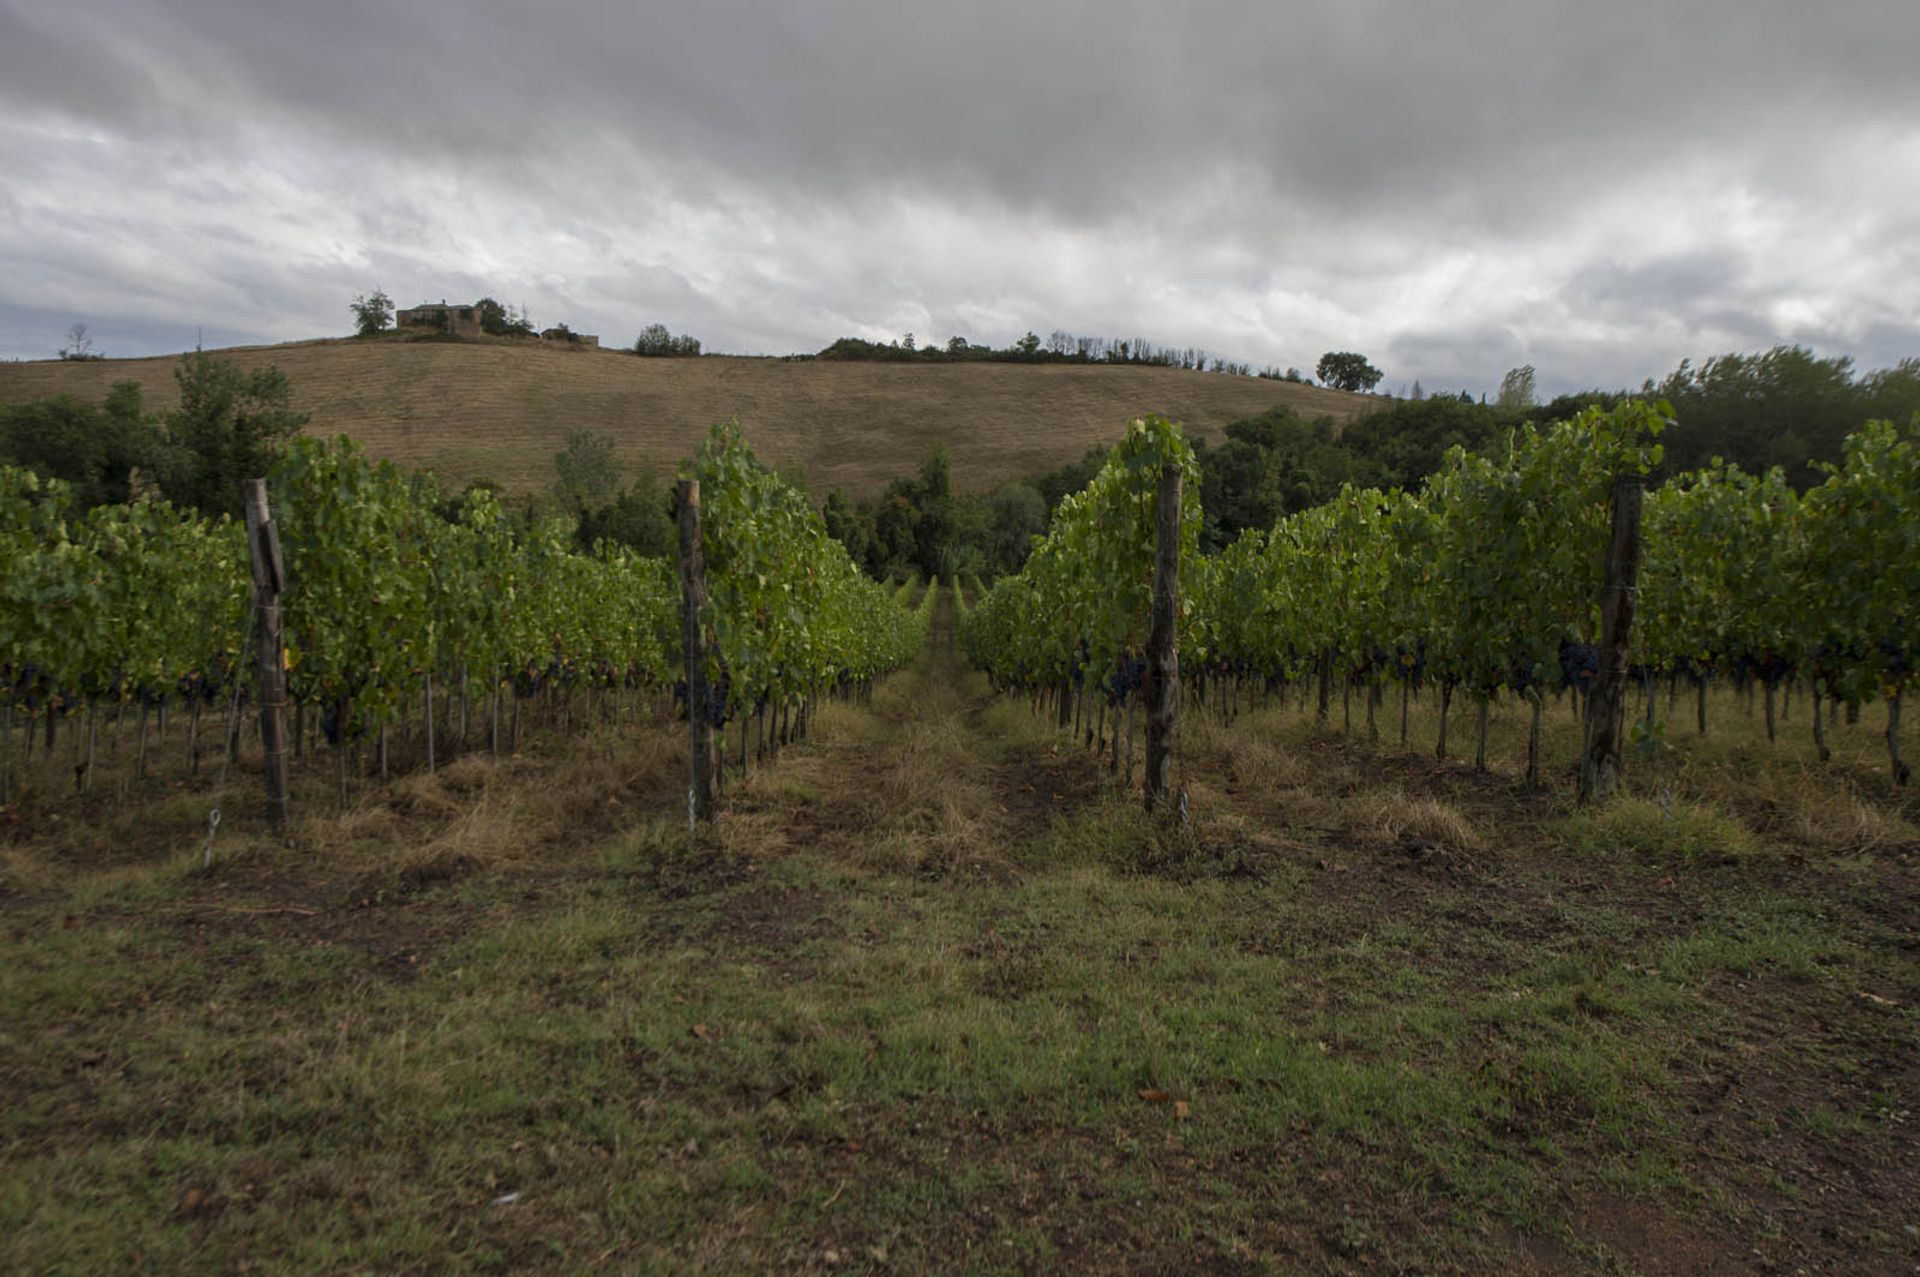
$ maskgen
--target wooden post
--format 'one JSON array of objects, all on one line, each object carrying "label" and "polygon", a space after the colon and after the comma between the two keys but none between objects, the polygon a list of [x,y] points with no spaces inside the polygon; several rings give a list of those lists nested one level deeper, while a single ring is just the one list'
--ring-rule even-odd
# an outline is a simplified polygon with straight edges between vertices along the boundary
[{"label": "wooden post", "polygon": [[1637,585],[1641,554],[1641,519],[1645,490],[1644,476],[1629,473],[1615,478],[1612,495],[1612,530],[1601,601],[1602,635],[1599,669],[1587,711],[1586,738],[1580,767],[1578,798],[1582,802],[1608,799],[1618,789],[1625,724],[1624,719],[1631,635],[1637,602]]},{"label": "wooden post", "polygon": [[1899,734],[1902,700],[1902,692],[1896,691],[1888,699],[1888,710],[1885,734],[1885,739],[1891,765],[1894,785],[1905,786],[1911,778],[1911,769],[1901,756],[1899,748]]},{"label": "wooden post", "polygon": [[284,830],[290,820],[290,805],[286,729],[287,700],[280,606],[284,575],[278,536],[269,511],[266,480],[257,478],[243,483],[245,509],[255,600],[255,638],[257,695],[263,754],[263,771],[271,816],[276,827]]},{"label": "wooden post", "polygon": [[714,819],[713,752],[711,728],[707,718],[708,689],[702,616],[707,601],[700,524],[699,481],[689,479],[678,481],[679,549],[681,574],[683,659],[689,732],[691,785],[689,803],[689,823],[711,823]]},{"label": "wooden post", "polygon": [[1157,499],[1155,565],[1146,676],[1147,720],[1145,807],[1150,814],[1168,798],[1170,764],[1176,730],[1176,704],[1179,686],[1178,653],[1178,576],[1181,541],[1182,470],[1177,466],[1166,466],[1160,476]]},{"label": "wooden post", "polygon": [[1544,715],[1544,688],[1537,683],[1530,688],[1528,693],[1531,704],[1531,717],[1528,752],[1527,783],[1529,787],[1537,787],[1540,782],[1541,744]]}]

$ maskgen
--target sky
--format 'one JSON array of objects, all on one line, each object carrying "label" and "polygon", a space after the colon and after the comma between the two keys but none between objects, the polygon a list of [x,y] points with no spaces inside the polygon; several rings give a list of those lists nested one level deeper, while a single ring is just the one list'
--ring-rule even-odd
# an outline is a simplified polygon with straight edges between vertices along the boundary
[{"label": "sky", "polygon": [[1507,368],[1533,364],[1543,393],[1637,385],[1687,359],[1794,343],[1874,369],[1920,354],[1920,10],[1914,0],[1517,0],[1170,3],[975,0],[943,6],[770,0],[513,0],[0,0],[0,358],[50,358],[79,321],[109,357],[347,334],[353,297],[381,288],[400,305],[491,296],[619,346],[655,321],[723,353],[813,352],[841,335],[1008,344],[1029,329],[1134,338],[1310,373],[1323,351],[1358,350],[1386,372],[1381,390],[1495,389]]}]

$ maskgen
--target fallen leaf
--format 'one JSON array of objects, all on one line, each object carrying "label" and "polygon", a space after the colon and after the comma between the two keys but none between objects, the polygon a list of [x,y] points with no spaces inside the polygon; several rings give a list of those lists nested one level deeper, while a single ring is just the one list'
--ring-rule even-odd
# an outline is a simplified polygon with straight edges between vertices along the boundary
[{"label": "fallen leaf", "polygon": [[1190,1104],[1185,1100],[1173,1102],[1173,1114],[1176,1120],[1187,1120],[1190,1115]]},{"label": "fallen leaf", "polygon": [[1150,1088],[1142,1088],[1137,1091],[1139,1098],[1151,1104],[1161,1104],[1168,1103],[1172,1098],[1169,1092],[1163,1090]]},{"label": "fallen leaf", "polygon": [[696,1023],[692,1028],[691,1032],[696,1038],[703,1039],[707,1039],[710,1035],[710,1029],[705,1023]]}]

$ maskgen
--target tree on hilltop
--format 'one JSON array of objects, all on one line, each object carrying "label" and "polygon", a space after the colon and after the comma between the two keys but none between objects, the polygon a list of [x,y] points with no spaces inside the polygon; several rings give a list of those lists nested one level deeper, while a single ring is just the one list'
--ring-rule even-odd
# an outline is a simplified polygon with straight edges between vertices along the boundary
[{"label": "tree on hilltop", "polygon": [[107,356],[95,350],[86,322],[75,322],[68,331],[68,345],[58,352],[59,358],[64,361],[90,361],[103,360]]},{"label": "tree on hilltop", "polygon": [[1353,392],[1370,392],[1384,376],[1383,371],[1370,364],[1364,355],[1353,352],[1326,352],[1321,358],[1316,368],[1316,375],[1323,383],[1331,388]]},{"label": "tree on hilltop", "polygon": [[382,289],[377,289],[370,295],[357,295],[348,306],[355,318],[357,336],[368,337],[379,334],[392,326],[394,319],[394,302]]},{"label": "tree on hilltop", "polygon": [[505,306],[490,297],[482,297],[475,305],[475,311],[483,333],[498,336],[532,336],[535,330],[532,322],[524,307],[517,308]]}]

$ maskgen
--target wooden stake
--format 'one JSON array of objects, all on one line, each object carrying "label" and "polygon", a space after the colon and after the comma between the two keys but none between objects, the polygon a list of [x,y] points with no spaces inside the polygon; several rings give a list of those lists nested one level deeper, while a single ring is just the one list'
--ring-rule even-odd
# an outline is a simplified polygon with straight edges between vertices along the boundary
[{"label": "wooden stake", "polygon": [[700,522],[700,492],[698,480],[687,479],[678,483],[680,563],[681,567],[683,660],[689,730],[690,776],[689,823],[711,823],[714,818],[713,759],[711,731],[706,715],[708,690],[702,615],[707,602]]},{"label": "wooden stake", "polygon": [[283,831],[291,820],[286,731],[286,690],[280,600],[284,587],[284,574],[277,531],[271,518],[265,479],[245,480],[243,490],[255,599],[255,637],[257,694],[263,755],[263,775],[273,824]]},{"label": "wooden stake", "polygon": [[1150,634],[1148,643],[1146,689],[1148,700],[1145,793],[1145,808],[1151,813],[1168,798],[1171,760],[1176,731],[1176,705],[1179,686],[1177,622],[1181,533],[1182,470],[1177,466],[1166,466],[1160,476],[1157,498],[1156,546]]},{"label": "wooden stake", "polygon": [[1541,740],[1544,712],[1544,689],[1537,684],[1528,692],[1531,703],[1531,717],[1529,741],[1527,783],[1531,787],[1537,787],[1540,781]]},{"label": "wooden stake", "polygon": [[1641,515],[1646,491],[1643,475],[1620,475],[1614,481],[1612,497],[1612,527],[1601,602],[1602,636],[1600,667],[1587,713],[1586,738],[1579,773],[1579,801],[1585,802],[1609,799],[1618,790],[1624,732],[1624,712],[1632,628],[1636,609],[1641,548]]},{"label": "wooden stake", "polygon": [[1905,786],[1910,779],[1910,767],[1902,758],[1899,749],[1899,733],[1902,699],[1901,693],[1897,692],[1888,698],[1888,713],[1885,735],[1895,786]]},{"label": "wooden stake", "polygon": [[1477,718],[1478,730],[1475,763],[1474,767],[1476,772],[1483,773],[1487,772],[1486,759],[1486,751],[1490,702],[1490,694],[1479,698]]}]

